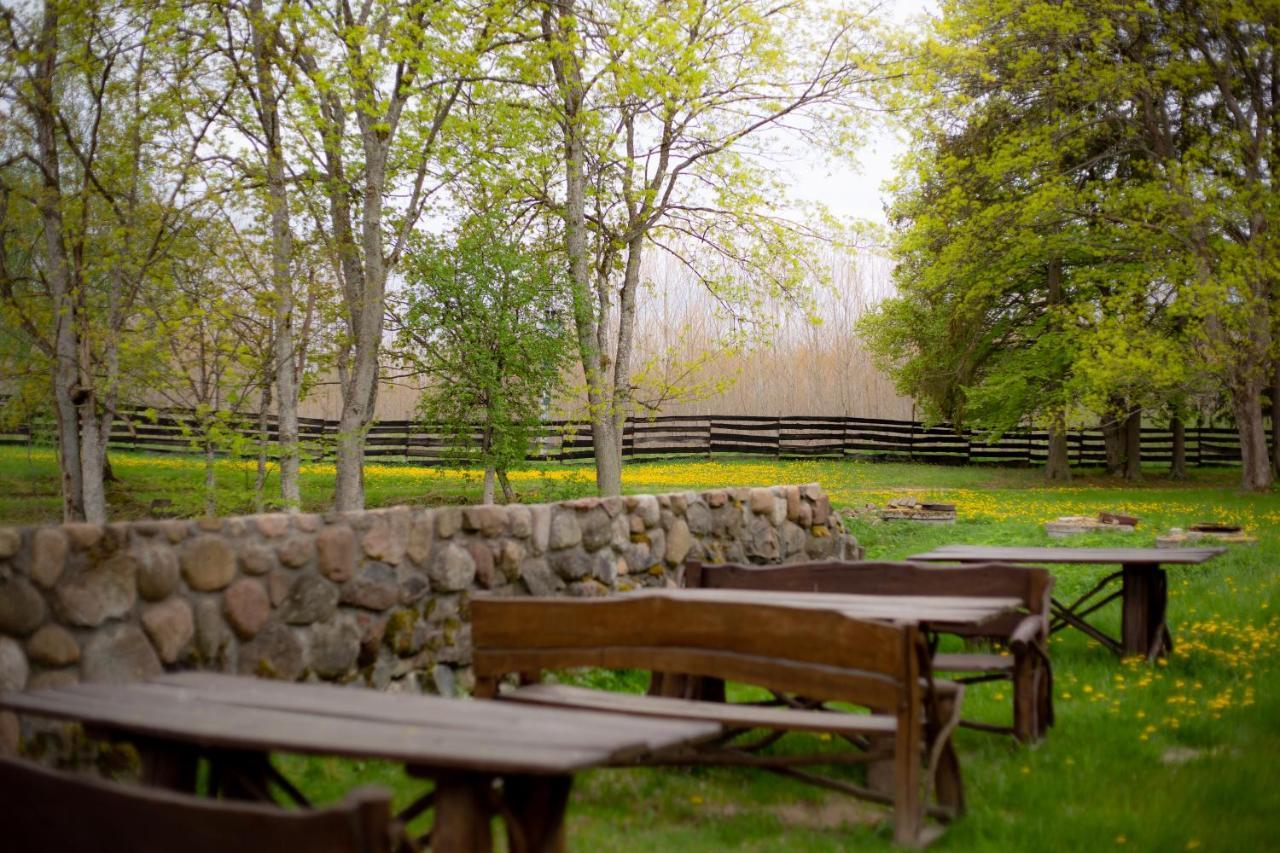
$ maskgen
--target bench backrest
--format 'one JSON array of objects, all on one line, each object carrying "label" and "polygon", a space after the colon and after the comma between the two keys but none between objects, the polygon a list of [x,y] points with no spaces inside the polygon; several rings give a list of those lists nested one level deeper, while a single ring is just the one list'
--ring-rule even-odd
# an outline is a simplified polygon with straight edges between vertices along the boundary
[{"label": "bench backrest", "polygon": [[805,610],[769,605],[671,600],[656,593],[600,599],[520,598],[478,597],[471,601],[473,657],[478,693],[492,692],[496,678],[516,672],[531,678],[544,669],[597,667],[712,677],[830,700],[838,699],[876,708],[893,709],[918,702],[921,655],[926,653],[923,637],[916,628],[859,621],[833,611]]},{"label": "bench backrest", "polygon": [[[843,593],[870,595],[971,596],[1017,597],[1022,600],[1027,613],[1048,617],[1053,579],[1047,569],[1000,563],[987,563],[950,567],[928,566],[906,562],[842,561],[818,561],[781,565],[711,564],[689,561],[685,567],[683,582],[688,587]],[[997,636],[1005,635],[1023,619],[1020,614],[1009,614],[992,619],[980,629],[958,629],[957,633]]]},{"label": "bench backrest", "polygon": [[0,835],[5,849],[19,851],[49,850],[64,853],[94,853],[107,849],[143,853],[226,853],[388,853],[391,849],[391,814],[388,794],[374,789],[360,789],[335,806],[314,810],[286,810],[276,806],[205,799],[134,785],[121,784],[55,771],[27,761],[0,757],[0,799],[4,812]]}]

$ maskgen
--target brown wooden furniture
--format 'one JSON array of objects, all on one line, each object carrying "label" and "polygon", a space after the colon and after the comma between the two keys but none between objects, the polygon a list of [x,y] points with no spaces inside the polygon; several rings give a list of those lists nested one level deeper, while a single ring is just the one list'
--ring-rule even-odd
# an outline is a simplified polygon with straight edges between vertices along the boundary
[{"label": "brown wooden furniture", "polygon": [[[1121,569],[1103,578],[1086,593],[1070,604],[1052,599],[1054,621],[1050,630],[1055,632],[1069,626],[1082,631],[1118,655],[1140,655],[1151,660],[1172,650],[1172,637],[1167,625],[1167,573],[1161,566],[1201,564],[1225,551],[1222,547],[1176,549],[1124,548],[998,547],[955,545],[912,556],[909,560],[966,563],[998,562],[1042,564],[1119,564]],[[1087,621],[1086,617],[1117,598],[1122,600],[1122,637],[1117,640]],[[1120,584],[1119,591],[1112,588],[1117,580]]]},{"label": "brown wooden furniture", "polygon": [[563,819],[573,772],[584,768],[621,763],[651,753],[718,736],[721,726],[707,722],[667,720],[458,700],[187,672],[137,684],[79,685],[0,695],[0,706],[21,713],[79,721],[95,733],[132,740],[140,751],[144,783],[179,791],[194,792],[199,760],[208,762],[210,792],[234,799],[271,800],[273,787],[305,806],[305,798],[270,765],[269,753],[277,751],[389,760],[404,763],[413,775],[434,779],[434,789],[396,816],[403,823],[434,808],[430,850],[472,852],[492,849],[491,818],[498,813],[506,823],[509,847],[514,853],[563,849],[565,840]]},{"label": "brown wooden furniture", "polygon": [[337,853],[392,853],[394,840],[389,793],[371,788],[352,792],[342,803],[325,809],[287,810],[262,804],[214,801],[135,785],[126,785],[51,770],[30,762],[0,757],[0,801],[4,807],[3,848],[14,853],[55,850],[61,853],[100,853],[106,849],[135,853]]},{"label": "brown wooden furniture", "polygon": [[[894,806],[895,840],[909,845],[926,840],[925,811],[947,818],[963,810],[961,778],[950,735],[958,721],[963,687],[933,682],[924,636],[914,624],[886,624],[850,618],[831,597],[820,604],[775,605],[731,600],[701,600],[694,590],[664,590],[592,600],[476,597],[471,606],[477,696],[498,696],[499,678],[519,673],[523,686],[501,695],[503,699],[564,707],[618,710],[637,715],[713,721],[731,728],[724,739],[699,749],[650,756],[645,763],[707,763],[755,766]],[[538,683],[544,670],[579,667],[636,669],[733,680],[804,698],[796,703],[845,702],[875,710],[870,714],[833,713],[799,708],[779,709],[672,698],[612,693]],[[868,750],[774,756],[755,751],[789,731],[821,731],[839,735]],[[880,761],[893,761],[892,795],[800,769],[811,766]],[[927,810],[921,788],[932,778],[939,806]],[[764,728],[773,733],[754,744],[740,744],[740,734]],[[1004,608],[990,605],[984,619]]]},{"label": "brown wooden furniture", "polygon": [[[865,597],[912,596],[922,603],[915,613],[929,631],[994,640],[1006,646],[1008,653],[934,653],[932,668],[964,684],[995,680],[1012,681],[1013,726],[997,726],[966,720],[962,725],[1014,734],[1023,743],[1040,739],[1053,723],[1052,672],[1047,649],[1052,578],[1047,571],[1006,564],[982,564],[947,570],[898,562],[827,561],[780,565],[706,564],[694,560],[686,563],[683,582],[690,589],[753,590],[782,595],[797,593],[857,594]],[[979,624],[948,620],[945,607],[963,607],[965,602],[986,600],[972,597],[1001,598],[1016,601],[1017,612],[1007,612]]]}]

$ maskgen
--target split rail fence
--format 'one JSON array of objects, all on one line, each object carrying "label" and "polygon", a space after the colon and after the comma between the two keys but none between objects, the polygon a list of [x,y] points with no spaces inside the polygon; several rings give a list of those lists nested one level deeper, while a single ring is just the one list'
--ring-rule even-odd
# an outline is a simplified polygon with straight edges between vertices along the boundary
[{"label": "split rail fence", "polygon": [[[1008,432],[994,440],[980,432],[918,422],[854,417],[680,415],[629,419],[624,430],[624,457],[633,460],[731,455],[754,455],[778,458],[848,458],[952,464],[1040,465],[1046,461],[1048,433],[1037,430]],[[454,457],[453,450],[466,441],[478,443],[479,435],[461,438],[417,421],[381,421],[371,427],[366,437],[366,455],[374,459],[422,464],[442,464]],[[192,454],[200,449],[200,427],[190,412],[129,412],[115,422],[109,446],[115,449]],[[586,425],[550,420],[541,426],[528,457],[547,462],[591,459],[593,442]],[[1185,431],[1186,462],[1190,465],[1228,465],[1240,463],[1240,445],[1234,428],[1188,426]],[[1101,429],[1073,430],[1068,437],[1070,461],[1075,466],[1105,465],[1105,446]],[[317,460],[330,457],[337,433],[337,422],[305,418],[300,419],[301,439],[308,455]],[[1142,461],[1150,463],[1171,462],[1173,437],[1169,429],[1143,428],[1141,445]],[[0,432],[0,445],[52,443],[51,425]],[[246,420],[235,426],[245,445],[239,452],[254,456],[253,442],[260,436],[257,420]],[[267,423],[267,440],[277,441],[275,422]]]}]

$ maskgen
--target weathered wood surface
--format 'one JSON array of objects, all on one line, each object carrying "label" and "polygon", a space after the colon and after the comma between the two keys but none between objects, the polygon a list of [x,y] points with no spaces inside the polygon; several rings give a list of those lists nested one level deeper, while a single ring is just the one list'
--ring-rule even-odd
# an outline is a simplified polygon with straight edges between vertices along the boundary
[{"label": "weathered wood surface", "polygon": [[[962,686],[935,684],[928,669],[928,648],[917,625],[855,619],[833,608],[767,603],[761,598],[691,596],[677,589],[660,593],[581,599],[476,596],[471,603],[473,654],[478,696],[497,697],[499,678],[518,673],[526,685],[539,682],[543,670],[590,666],[642,669],[657,673],[730,680],[759,686],[809,702],[846,702],[893,715],[893,732],[872,732],[873,748],[864,753],[762,754],[723,742],[701,750],[654,756],[650,763],[738,764],[767,770],[894,805],[895,841],[915,845],[925,839],[923,781],[933,780],[940,801],[936,810],[953,816],[963,810],[963,793],[951,733],[958,720]],[[787,732],[819,722],[812,713],[750,706],[729,712],[717,703],[691,701],[688,718],[726,721],[733,729],[773,728]],[[874,791],[800,769],[804,767],[892,757],[892,794]],[[667,698],[603,693],[591,703],[659,716],[674,715],[678,709]],[[564,704],[576,698],[572,691],[526,687],[516,690],[515,698],[537,698]],[[868,715],[851,722],[832,712],[829,732],[851,725],[883,726]],[[773,714],[782,714],[781,725],[774,725]]]},{"label": "weathered wood surface", "polygon": [[[1199,565],[1225,552],[1224,547],[1163,549],[1159,548],[1081,548],[956,546],[943,547],[908,558],[919,561],[970,562],[997,560],[1013,563],[1060,564],[1120,564],[1121,570],[1105,578],[1073,603],[1052,600],[1055,620],[1052,631],[1074,626],[1120,656],[1139,655],[1151,660],[1170,651],[1173,641],[1167,622],[1167,577],[1163,565]],[[1084,618],[1116,598],[1121,598],[1122,630],[1119,639],[1110,636]],[[1114,593],[1110,588],[1118,579],[1121,589]]]},{"label": "weathered wood surface", "polygon": [[[1005,677],[1013,682],[1013,726],[967,723],[983,729],[1011,733],[1026,743],[1042,737],[1053,722],[1051,686],[1052,674],[1047,649],[1052,578],[1046,570],[1000,562],[949,568],[941,568],[904,563],[861,561],[818,561],[772,566],[688,562],[684,571],[685,595],[765,595],[783,603],[797,602],[797,606],[827,604],[870,619],[897,610],[899,620],[910,614],[932,631],[995,640],[1008,646],[1010,655],[938,654],[931,660],[935,672],[970,673],[957,678],[964,683]],[[720,689],[704,683],[698,690]]]},{"label": "weathered wood surface", "polygon": [[715,735],[720,729],[712,724],[637,719],[606,714],[558,712],[547,709],[510,707],[425,696],[396,696],[327,686],[258,681],[227,676],[176,676],[210,685],[203,690],[162,682],[127,685],[79,685],[0,695],[0,707],[24,713],[74,720],[128,736],[139,736],[198,746],[266,752],[280,751],[390,760],[422,767],[449,768],[496,773],[564,773]]},{"label": "weathered wood surface", "polygon": [[54,850],[60,853],[99,853],[110,849],[132,853],[226,853],[389,853],[392,849],[390,794],[367,788],[352,793],[341,803],[324,809],[288,810],[269,805],[209,800],[140,786],[119,784],[55,771],[28,762],[0,757],[0,800],[3,804],[3,849],[17,853]]},{"label": "weathered wood surface", "polygon": [[940,547],[928,552],[907,557],[909,561],[946,562],[980,562],[993,561],[1019,563],[1080,564],[1120,564],[1157,566],[1163,564],[1200,564],[1227,551],[1221,547],[1173,549],[1139,548],[1040,547],[951,545]]}]

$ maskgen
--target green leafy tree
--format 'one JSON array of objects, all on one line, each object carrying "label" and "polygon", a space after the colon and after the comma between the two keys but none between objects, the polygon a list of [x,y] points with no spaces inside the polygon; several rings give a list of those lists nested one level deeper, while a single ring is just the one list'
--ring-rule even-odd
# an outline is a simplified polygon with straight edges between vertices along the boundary
[{"label": "green leafy tree", "polygon": [[405,266],[407,308],[399,338],[411,363],[428,381],[419,409],[424,420],[445,430],[459,459],[485,469],[484,503],[493,503],[496,478],[509,501],[512,497],[506,473],[525,459],[538,433],[546,403],[557,386],[570,353],[564,283],[547,252],[533,250],[510,236],[510,223],[488,213],[467,219],[448,240],[420,238]]}]

